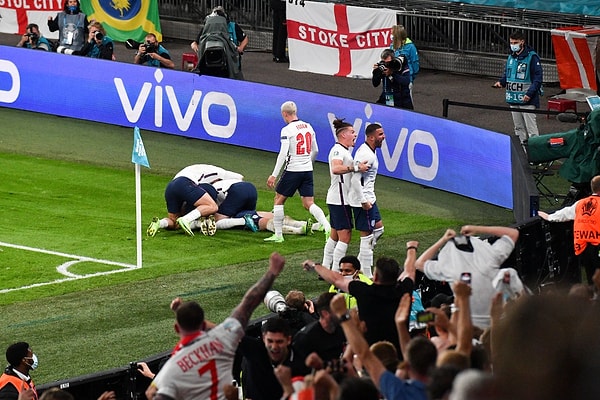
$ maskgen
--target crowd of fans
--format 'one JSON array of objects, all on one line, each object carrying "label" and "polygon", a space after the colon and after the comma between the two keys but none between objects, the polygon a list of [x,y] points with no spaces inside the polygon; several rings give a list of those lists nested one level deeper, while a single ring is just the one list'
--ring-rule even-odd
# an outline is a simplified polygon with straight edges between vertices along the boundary
[{"label": "crowd of fans", "polygon": [[[600,286],[600,271],[593,274],[593,288],[578,282],[566,293],[558,291],[534,295],[523,288],[511,297],[500,286],[490,292],[483,286],[494,287],[494,279],[473,272],[470,283],[460,278],[449,280],[452,294],[439,294],[424,305],[432,317],[428,322],[411,321],[413,273],[424,258],[432,257],[428,248],[417,258],[418,242],[407,242],[407,256],[403,268],[394,260],[380,257],[375,265],[372,284],[359,280],[360,270],[354,272],[350,283],[321,294],[312,302],[296,289],[284,296],[268,292],[286,261],[276,253],[271,256],[269,270],[246,294],[229,318],[220,324],[209,322],[198,302],[175,299],[170,305],[176,316],[175,328],[181,339],[164,365],[156,372],[141,362],[139,372],[152,380],[147,392],[149,399],[177,399],[202,398],[208,392],[220,399],[311,399],[540,399],[595,398],[597,389],[593,379],[598,371],[596,359],[600,348],[597,344],[600,316],[594,302],[594,293]],[[28,400],[38,398],[29,373],[37,366],[37,358],[27,343],[17,343],[7,349],[8,366],[0,379],[0,399]],[[461,251],[464,257],[479,258],[481,254],[513,243],[512,228],[465,226],[463,233],[498,231],[501,236],[481,243],[473,236],[468,236],[475,245],[469,249],[449,231],[442,237],[443,245],[436,243],[437,261],[452,271],[452,260],[443,252]],[[252,310],[264,299],[275,312],[263,321],[259,334],[246,330]],[[488,325],[473,324],[473,310],[481,300],[473,301],[480,291],[488,293]],[[340,272],[326,270],[308,260],[298,267],[319,273],[334,284],[347,281]],[[43,398],[70,399],[53,391],[45,391]],[[363,286],[381,287],[385,295],[378,299],[378,289],[368,292]],[[387,280],[388,274],[396,275],[396,283],[386,288]],[[100,398],[108,400],[114,398],[114,393],[106,392]],[[348,291],[357,303],[349,308],[348,295]],[[351,257],[343,260],[342,265],[357,261]],[[502,277],[515,277],[498,268]],[[391,333],[396,337],[391,340],[381,340]]]},{"label": "crowd of fans", "polygon": [[[170,304],[176,318],[175,329],[180,338],[167,361],[155,372],[141,362],[139,372],[153,381],[146,391],[147,399],[245,399],[258,400],[305,399],[331,400],[408,399],[541,399],[596,398],[599,388],[593,383],[598,370],[600,316],[594,301],[600,282],[598,269],[588,271],[589,285],[578,283],[567,293],[556,292],[534,295],[524,286],[515,270],[501,266],[514,250],[520,231],[506,227],[465,225],[458,233],[450,229],[435,243],[419,255],[419,242],[408,241],[403,266],[395,259],[380,256],[366,275],[361,272],[360,256],[331,257],[331,267],[307,260],[299,267],[315,272],[332,287],[311,302],[302,292],[291,290],[284,299],[268,294],[286,261],[277,252],[271,255],[267,272],[246,294],[228,318],[219,325],[208,321],[199,303],[176,299]],[[112,42],[101,25],[81,13],[78,0],[66,0],[63,11],[47,22],[51,30],[59,30],[59,52],[112,60]],[[29,373],[37,367],[37,358],[27,342],[12,344],[5,353],[8,365],[0,378],[0,400],[38,400],[38,395]],[[418,71],[418,59],[404,30],[395,27],[395,42],[373,71],[380,80],[392,74],[391,59],[401,56],[407,73],[403,89],[406,108],[412,108],[412,83]],[[192,235],[193,222],[219,212],[216,201],[204,190],[194,200],[189,215],[179,216],[181,203],[169,209],[170,217],[152,221],[147,233],[153,237],[158,230],[179,226]],[[135,55],[136,63],[171,68],[175,66],[153,34],[148,34]],[[448,283],[452,293],[440,293],[421,306],[417,284],[417,274]],[[254,231],[264,228],[235,213],[225,213],[218,221],[203,219],[205,231],[215,233],[219,221],[224,228],[246,225]],[[52,51],[52,44],[40,35],[38,26],[30,23],[18,46]],[[263,322],[258,335],[246,330],[251,314],[264,298],[274,314]],[[46,390],[40,398],[73,400],[66,391]],[[283,235],[283,199],[276,214],[275,238]],[[294,103],[291,109],[281,108],[285,122],[298,122]],[[348,131],[348,142],[353,144],[356,137],[349,124],[339,128]],[[342,173],[358,171],[358,164],[342,165]],[[241,55],[248,39],[243,35],[236,50]],[[114,391],[101,394],[100,400],[114,400]],[[281,165],[271,175],[273,186]]]}]

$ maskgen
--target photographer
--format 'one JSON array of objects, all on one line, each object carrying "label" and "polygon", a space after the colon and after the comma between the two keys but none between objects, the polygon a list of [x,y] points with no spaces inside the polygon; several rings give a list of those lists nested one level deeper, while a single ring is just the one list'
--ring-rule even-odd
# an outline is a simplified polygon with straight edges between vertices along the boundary
[{"label": "photographer", "polygon": [[37,24],[32,23],[26,26],[26,33],[22,36],[20,41],[18,42],[17,47],[22,47],[46,51],[51,51],[51,46],[48,40],[40,34],[39,27]]},{"label": "photographer", "polygon": [[47,21],[50,32],[59,31],[58,46],[57,51],[58,53],[71,55],[73,52],[81,50],[84,44],[89,22],[86,15],[81,10],[79,0],[65,0],[63,10],[57,14],[55,18],[49,16]]},{"label": "photographer", "polygon": [[171,60],[169,52],[161,45],[158,42],[156,35],[152,33],[148,33],[145,38],[145,42],[140,44],[134,58],[134,63],[139,64],[143,64],[154,67],[174,69],[175,66],[173,61]]},{"label": "photographer", "polygon": [[275,290],[271,290],[265,295],[264,302],[266,307],[272,312],[277,314],[288,322],[292,336],[298,331],[308,324],[315,321],[319,318],[318,314],[315,312],[314,305],[311,300],[306,299],[304,293],[298,290],[290,290],[284,298],[281,293]]},{"label": "photographer", "polygon": [[106,33],[102,25],[98,22],[93,22],[88,27],[89,32],[88,36],[88,40],[80,52],[75,52],[74,54],[95,58],[110,60],[113,60],[113,55],[114,45],[112,39],[106,35]]},{"label": "photographer", "polygon": [[410,90],[410,85],[411,79],[409,66],[404,56],[394,57],[394,51],[390,49],[385,49],[381,55],[381,61],[374,65],[373,70],[372,83],[374,87],[378,87],[383,82],[383,88],[382,93],[376,103],[406,109],[413,109],[413,105]]}]

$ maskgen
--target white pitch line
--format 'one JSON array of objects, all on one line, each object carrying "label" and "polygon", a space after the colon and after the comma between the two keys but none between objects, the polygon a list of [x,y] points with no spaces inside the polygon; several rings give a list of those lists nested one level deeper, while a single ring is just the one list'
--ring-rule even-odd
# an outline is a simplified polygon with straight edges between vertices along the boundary
[{"label": "white pitch line", "polygon": [[[64,263],[57,267],[57,271],[62,274],[69,276],[66,278],[58,279],[53,281],[38,283],[15,288],[5,289],[1,289],[0,293],[6,293],[14,291],[49,285],[80,279],[88,278],[133,270],[140,268],[136,265],[82,256],[59,252],[2,242],[0,242],[0,247],[7,247],[58,256],[75,259],[75,260]],[[70,266],[80,262],[90,262],[108,265],[120,266],[123,269],[95,273],[91,274],[80,275],[69,272],[67,270]]]}]

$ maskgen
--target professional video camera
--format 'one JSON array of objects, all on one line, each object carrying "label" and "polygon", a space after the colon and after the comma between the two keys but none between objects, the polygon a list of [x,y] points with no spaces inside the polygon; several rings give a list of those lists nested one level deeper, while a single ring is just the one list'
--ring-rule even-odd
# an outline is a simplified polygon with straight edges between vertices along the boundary
[{"label": "professional video camera", "polygon": [[571,186],[562,206],[568,206],[580,199],[591,195],[590,184],[591,178],[600,173],[600,159],[598,155],[600,147],[600,110],[595,110],[588,113],[566,113],[558,114],[557,119],[562,122],[570,122],[579,123],[579,127],[565,132],[553,133],[530,137],[527,142],[527,154],[530,163],[535,164],[549,163],[554,160],[563,159],[562,164],[559,170],[559,175],[570,182]]}]

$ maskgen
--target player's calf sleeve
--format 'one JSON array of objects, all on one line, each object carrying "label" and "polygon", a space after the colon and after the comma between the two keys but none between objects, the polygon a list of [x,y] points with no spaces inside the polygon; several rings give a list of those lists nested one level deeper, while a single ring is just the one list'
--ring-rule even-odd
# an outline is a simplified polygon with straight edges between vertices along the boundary
[{"label": "player's calf sleeve", "polygon": [[372,247],[374,248],[379,238],[383,235],[384,231],[384,226],[380,227],[373,230],[373,234]]},{"label": "player's calf sleeve", "polygon": [[344,242],[340,241],[338,241],[333,252],[332,269],[337,270],[339,269],[339,265],[341,258],[343,258],[346,254],[348,246],[348,244]]},{"label": "player's calf sleeve", "polygon": [[245,222],[244,218],[227,218],[216,221],[216,226],[218,230],[229,229],[239,226],[244,226]]},{"label": "player's calf sleeve", "polygon": [[309,211],[322,226],[328,229],[330,226],[329,222],[326,217],[322,209],[317,205],[313,203],[310,207]]},{"label": "player's calf sleeve", "polygon": [[182,217],[185,221],[190,222],[197,219],[201,217],[201,214],[199,210],[195,209],[186,214]]},{"label": "player's calf sleeve", "polygon": [[357,258],[359,259],[361,265],[361,269],[364,275],[370,278],[372,277],[373,251],[371,246],[372,246],[373,235],[369,235],[367,236],[361,237],[360,244],[359,253]]},{"label": "player's calf sleeve", "polygon": [[285,217],[284,212],[284,206],[282,205],[275,205],[274,208],[273,212],[274,216],[273,218],[274,230],[275,235],[280,236],[282,236],[282,230],[283,222]]},{"label": "player's calf sleeve", "polygon": [[330,269],[332,269],[332,263],[334,250],[336,246],[337,242],[330,237],[331,238],[328,238],[324,248],[324,251],[323,260],[321,264],[326,267]]}]

